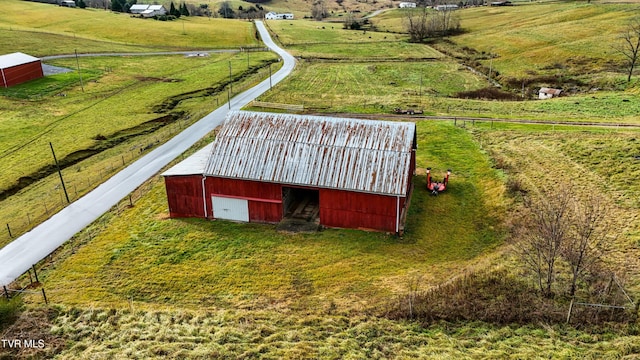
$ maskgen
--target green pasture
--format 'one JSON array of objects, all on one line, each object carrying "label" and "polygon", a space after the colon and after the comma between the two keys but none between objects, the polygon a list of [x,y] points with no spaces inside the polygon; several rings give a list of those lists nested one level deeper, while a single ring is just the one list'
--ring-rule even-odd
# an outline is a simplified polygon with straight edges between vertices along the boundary
[{"label": "green pasture", "polygon": [[[606,77],[617,76],[622,77],[624,69],[616,76],[619,67],[615,65],[623,58],[613,47],[629,21],[634,17],[634,4],[608,4],[596,2],[567,2],[562,3],[521,4],[511,7],[487,7],[465,10],[460,12],[461,21],[467,32],[451,39],[457,44],[496,55],[491,64],[506,78],[526,78],[547,75],[585,78],[581,75],[596,73],[612,73]],[[485,59],[482,63],[487,67],[490,61]]]},{"label": "green pasture", "polygon": [[404,41],[390,40],[391,36],[381,42],[341,43],[334,43],[330,45],[324,44],[304,44],[288,46],[287,50],[291,52],[294,56],[298,56],[304,58],[333,60],[372,61],[370,62],[390,60],[418,61],[421,60],[426,61],[443,58],[443,54],[426,45],[420,44],[411,44]]},{"label": "green pasture", "polygon": [[[460,19],[464,34],[447,38],[457,46],[448,50],[454,53],[462,48],[476,51],[462,54],[474,61],[478,60],[486,67],[492,66],[494,70],[500,73],[503,80],[516,79],[534,79],[540,76],[553,76],[561,78],[576,79],[601,86],[614,87],[624,86],[624,69],[620,68],[622,57],[614,48],[627,24],[633,19],[637,5],[632,3],[609,3],[594,1],[590,2],[539,2],[531,3],[521,2],[509,7],[479,7],[459,10],[454,13]],[[406,32],[403,10],[384,12],[377,20],[379,28],[384,31]],[[492,61],[487,54],[492,54]]]},{"label": "green pasture", "polygon": [[201,17],[188,17],[173,21],[158,21],[151,19],[143,19],[124,14],[96,9],[76,9],[18,0],[3,1],[4,16],[0,20],[0,47],[5,52],[21,51],[36,56],[67,54],[73,53],[75,48],[80,53],[86,52],[147,51],[151,49],[178,50],[234,48],[259,44],[255,36],[254,25],[250,22]]},{"label": "green pasture", "polygon": [[[2,187],[8,186],[20,176],[27,175],[50,162],[48,142],[54,142],[61,158],[70,153],[89,147],[94,144],[97,135],[109,136],[119,130],[130,128],[163,115],[154,111],[156,106],[168,99],[181,94],[214,87],[229,80],[229,60],[232,68],[233,76],[238,77],[247,70],[246,55],[223,54],[206,57],[166,56],[158,57],[126,57],[82,58],[82,67],[102,72],[103,76],[97,80],[89,78],[82,92],[79,79],[74,73],[61,75],[64,81],[70,76],[76,76],[74,87],[62,92],[66,96],[55,96],[47,91],[41,99],[31,101],[3,99],[0,104],[9,111],[0,122],[0,154],[9,170],[0,175],[0,183]],[[51,83],[57,81],[56,76],[8,89],[4,93],[10,95],[14,90],[18,95],[29,89],[41,90],[40,83]],[[275,58],[271,53],[251,53],[249,59],[250,67],[265,66],[264,62]],[[74,68],[76,59],[56,60],[55,65]],[[95,121],[104,118],[107,113],[109,121]],[[190,110],[178,107],[170,111]],[[220,103],[226,102],[226,98],[220,98]]]},{"label": "green pasture", "polygon": [[260,100],[271,102],[302,104],[311,111],[383,113],[391,112],[395,106],[407,105],[422,108],[427,112],[431,110],[428,105],[429,98],[449,96],[458,92],[482,87],[482,79],[451,62],[429,61],[423,62],[322,63],[316,62],[300,62],[295,73],[285,80],[270,92],[261,96]]},{"label": "green pasture", "polygon": [[271,32],[275,34],[275,39],[285,46],[307,44],[323,44],[328,47],[335,43],[359,43],[376,42],[405,39],[407,36],[379,32],[347,30],[343,28],[343,23],[321,22],[310,20],[270,20],[266,22]]},{"label": "green pasture", "polygon": [[[87,149],[106,149],[123,142],[116,152],[108,152],[111,160],[89,160],[93,165],[75,165],[64,171],[69,182],[77,186],[71,191],[74,199],[76,191],[80,194],[97,185],[106,176],[138,156],[147,145],[166,139],[183,127],[200,118],[218,106],[224,104],[227,98],[225,85],[229,80],[229,63],[231,61],[234,95],[268,76],[266,63],[276,59],[272,53],[249,53],[249,69],[246,53],[240,55],[226,54],[190,58],[179,56],[122,58],[118,57],[84,58],[80,62],[82,69],[93,69],[102,75],[97,79],[85,78],[83,93],[79,81],[60,92],[63,96],[48,93],[31,100],[4,97],[0,98],[0,107],[4,115],[0,122],[0,156],[8,166],[0,177],[0,189],[4,190],[17,183],[22,176],[37,176],[38,169],[53,163],[49,142],[53,143],[59,161]],[[42,204],[54,199],[59,200],[59,191],[53,190],[59,182],[55,176],[50,176],[40,185],[35,184],[4,201],[0,211],[0,219],[14,227],[14,235],[26,230],[27,223],[42,216],[55,206]],[[159,126],[148,121],[174,113],[179,119],[170,126],[172,132],[153,133]],[[42,88],[37,80],[6,91],[22,94],[26,91]],[[75,59],[55,61],[56,65],[70,67],[75,65]],[[163,103],[170,104],[177,100],[175,108],[158,109]],[[0,244],[4,244],[11,239],[2,233]]]},{"label": "green pasture", "polygon": [[[390,235],[352,230],[326,229],[318,233],[293,235],[278,233],[273,225],[250,224],[194,219],[168,219],[165,189],[162,180],[156,179],[151,192],[132,208],[109,220],[105,229],[91,241],[91,245],[82,247],[47,275],[45,282],[58,303],[79,306],[94,305],[125,308],[130,299],[140,304],[194,308],[198,307],[261,306],[274,302],[293,308],[309,308],[337,303],[343,308],[358,306],[374,307],[377,303],[404,290],[411,276],[418,274],[425,278],[424,286],[433,285],[461,268],[473,266],[487,257],[502,241],[501,219],[504,215],[503,187],[488,159],[479,149],[468,132],[449,123],[421,122],[418,126],[418,167],[422,169],[417,177],[405,235],[402,239]],[[432,166],[435,176],[442,177],[448,167],[454,170],[450,191],[438,197],[429,197],[425,188],[424,169]]]},{"label": "green pasture", "polygon": [[490,117],[555,121],[579,121],[639,124],[640,98],[632,91],[619,92],[601,91],[541,101],[537,100],[518,101],[474,100],[454,98],[458,92],[478,89],[487,85],[486,80],[472,73],[467,69],[453,62],[441,61],[409,62],[363,62],[334,63],[310,61],[298,63],[297,71],[270,92],[263,95],[259,100],[278,103],[301,104],[311,111],[340,112],[391,113],[395,107],[423,109],[427,115]]}]

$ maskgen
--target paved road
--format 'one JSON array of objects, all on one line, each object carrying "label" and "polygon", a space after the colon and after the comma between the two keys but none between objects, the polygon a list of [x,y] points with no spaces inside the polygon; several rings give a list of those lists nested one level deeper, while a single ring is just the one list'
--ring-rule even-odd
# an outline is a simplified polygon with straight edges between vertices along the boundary
[{"label": "paved road", "polygon": [[[83,197],[71,204],[48,220],[12,242],[0,250],[0,285],[7,285],[29,269],[34,264],[44,258],[69,239],[107,211],[148,179],[158,173],[161,169],[221,123],[222,123],[230,107],[226,104],[209,114],[187,129],[120,172]],[[271,81],[273,86],[290,74],[295,65],[295,59],[273,42],[262,22],[256,20],[256,25],[264,43],[283,59],[283,67],[273,75]],[[237,110],[270,89],[270,80],[268,79],[231,99],[231,110]]]},{"label": "paved road", "polygon": [[120,56],[153,56],[176,55],[198,56],[202,56],[202,54],[221,53],[231,53],[240,52],[240,49],[224,49],[220,50],[206,50],[182,51],[160,52],[151,52],[129,53],[97,53],[77,54],[54,55],[50,56],[46,56],[39,58],[43,61],[64,58],[87,57],[97,57]]}]

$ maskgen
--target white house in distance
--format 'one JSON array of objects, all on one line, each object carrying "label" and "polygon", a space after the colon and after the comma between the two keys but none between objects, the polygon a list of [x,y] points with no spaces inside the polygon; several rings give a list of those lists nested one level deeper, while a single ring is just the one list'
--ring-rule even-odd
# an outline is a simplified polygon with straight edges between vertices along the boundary
[{"label": "white house in distance", "polygon": [[144,17],[150,17],[166,15],[167,11],[163,5],[139,4],[133,4],[129,10],[132,14],[136,14],[141,15]]},{"label": "white house in distance", "polygon": [[273,20],[290,20],[294,19],[294,14],[290,13],[284,13],[280,14],[272,11],[265,14],[265,19],[268,20],[272,19]]},{"label": "white house in distance", "polygon": [[399,4],[399,8],[416,8],[416,3],[412,2],[400,2]]},{"label": "white house in distance", "polygon": [[539,99],[548,99],[559,96],[563,90],[559,89],[558,89],[542,87],[539,91]]},{"label": "white house in distance", "polygon": [[440,11],[449,11],[456,10],[460,7],[458,5],[452,4],[445,4],[441,5],[438,5],[434,7],[435,10]]}]

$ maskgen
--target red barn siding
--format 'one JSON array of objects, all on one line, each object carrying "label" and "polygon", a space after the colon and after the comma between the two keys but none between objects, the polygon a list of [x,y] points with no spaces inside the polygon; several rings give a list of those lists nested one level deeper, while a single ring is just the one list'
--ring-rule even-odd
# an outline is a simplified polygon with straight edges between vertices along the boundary
[{"label": "red barn siding", "polygon": [[[320,209],[320,222],[323,226],[346,228],[357,228],[372,229],[389,232],[396,232],[396,213],[397,197],[390,196],[326,189],[320,189],[319,197]],[[404,200],[401,198],[401,206]]]},{"label": "red barn siding", "polygon": [[20,65],[3,69],[0,70],[2,74],[0,77],[0,81],[2,81],[2,86],[7,87],[19,84],[31,80],[43,77],[43,73],[42,66],[40,61],[36,61],[29,63]]},{"label": "red barn siding", "polygon": [[253,201],[248,201],[249,213],[249,217],[251,222],[257,222],[276,223],[282,220],[283,215],[282,203],[273,203]]},{"label": "red barn siding", "polygon": [[170,214],[171,218],[190,217],[199,217],[204,218],[204,208],[202,196],[202,176],[198,175],[190,176],[173,176],[165,177],[165,182]]}]

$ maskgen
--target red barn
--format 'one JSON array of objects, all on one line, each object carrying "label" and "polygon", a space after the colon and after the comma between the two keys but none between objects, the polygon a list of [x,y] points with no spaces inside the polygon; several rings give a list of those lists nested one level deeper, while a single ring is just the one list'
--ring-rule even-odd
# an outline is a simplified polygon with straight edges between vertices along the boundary
[{"label": "red barn", "polygon": [[194,217],[226,219],[238,221],[276,223],[287,217],[300,215],[317,220],[320,225],[328,227],[369,229],[393,233],[402,233],[412,187],[412,180],[415,170],[416,132],[414,123],[364,120],[285,114],[248,112],[230,112],[214,142],[164,173],[170,213],[171,217]]},{"label": "red barn", "polygon": [[18,52],[0,56],[0,76],[1,86],[6,88],[15,85],[31,80],[44,77],[41,61],[42,60],[23,53]]}]

